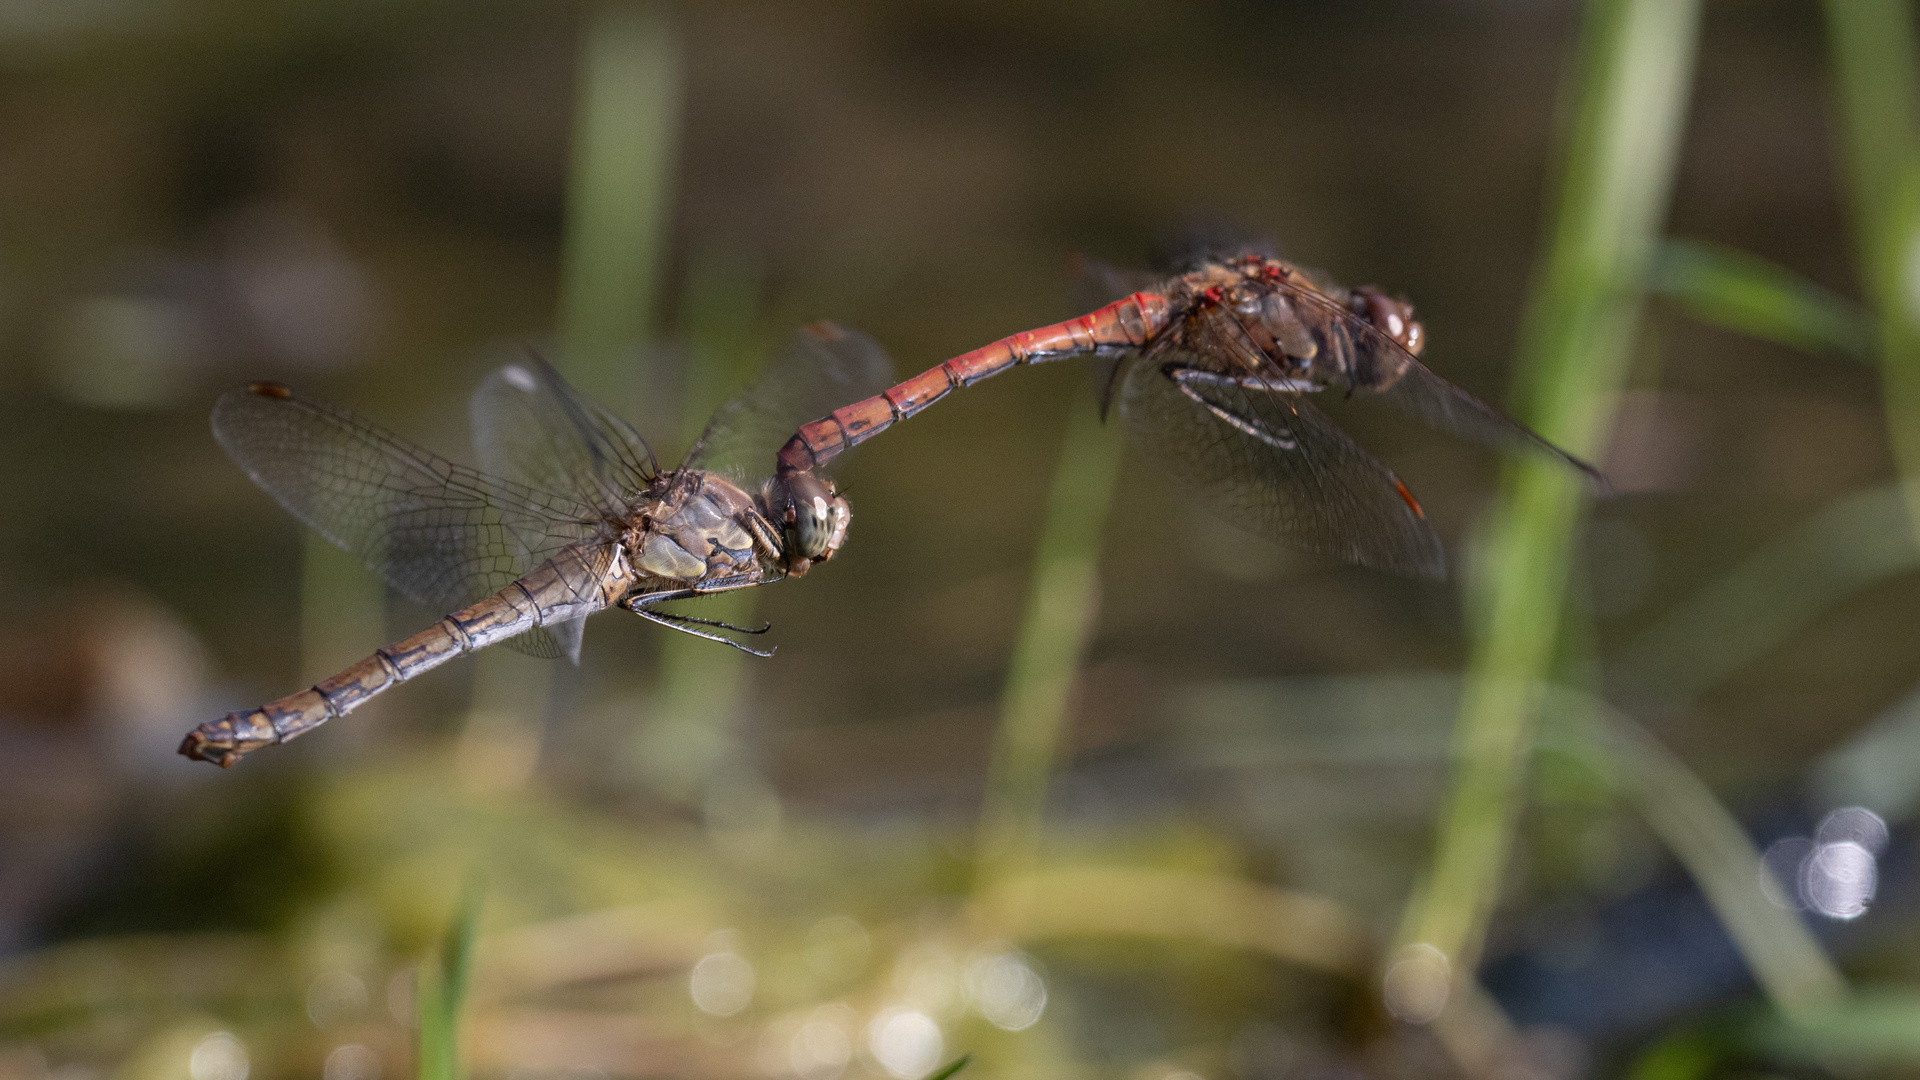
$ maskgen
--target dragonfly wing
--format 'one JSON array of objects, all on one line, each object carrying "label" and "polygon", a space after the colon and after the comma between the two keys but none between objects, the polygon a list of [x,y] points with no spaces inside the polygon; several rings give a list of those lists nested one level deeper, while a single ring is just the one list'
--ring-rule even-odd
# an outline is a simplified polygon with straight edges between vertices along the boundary
[{"label": "dragonfly wing", "polygon": [[476,451],[485,472],[514,484],[542,491],[563,492],[612,519],[623,518],[658,473],[656,462],[648,445],[630,425],[581,395],[546,361],[532,355],[525,362],[509,364],[491,373],[476,391],[469,405]]},{"label": "dragonfly wing", "polygon": [[1372,396],[1434,428],[1499,449],[1541,453],[1558,460],[1586,475],[1590,481],[1604,489],[1607,480],[1597,468],[1578,458],[1468,392],[1446,380],[1415,360],[1397,382]]},{"label": "dragonfly wing", "polygon": [[1322,356],[1349,358],[1347,369],[1364,373],[1401,373],[1382,390],[1375,390],[1364,376],[1350,389],[1378,399],[1433,428],[1498,449],[1542,453],[1559,460],[1604,485],[1604,479],[1597,469],[1563,450],[1504,413],[1433,372],[1390,336],[1328,295],[1278,281],[1273,286],[1291,300]]},{"label": "dragonfly wing", "polygon": [[743,477],[763,476],[772,463],[772,453],[802,424],[882,391],[892,384],[892,363],[886,351],[867,335],[823,321],[810,324],[794,334],[749,386],[719,408],[688,454],[685,465]]},{"label": "dragonfly wing", "polygon": [[[216,439],[248,476],[296,518],[357,557],[400,594],[440,611],[457,609],[495,592],[568,544],[593,537],[598,518],[593,508],[572,499],[517,485],[456,464],[412,444],[353,413],[308,399],[274,383],[259,383],[224,393],[213,408],[212,427]],[[556,657],[565,650],[544,630],[510,639],[518,649]]]},{"label": "dragonfly wing", "polygon": [[1383,570],[1437,578],[1446,573],[1440,541],[1392,472],[1361,448],[1299,394],[1270,391],[1207,372],[1205,359],[1177,349],[1158,349],[1131,359],[1122,374],[1116,404],[1132,441],[1180,484],[1198,491],[1229,521],[1284,543]]},{"label": "dragonfly wing", "polygon": [[[566,656],[574,665],[579,663],[584,631],[585,616],[551,624],[541,629],[545,635],[551,639],[554,649],[553,656]],[[546,653],[524,650],[543,657]],[[509,643],[520,639],[508,639]]]},{"label": "dragonfly wing", "polygon": [[1077,310],[1088,311],[1103,307],[1132,293],[1152,289],[1162,281],[1162,276],[1151,273],[1125,270],[1084,255],[1073,255],[1069,264],[1072,302]]},{"label": "dragonfly wing", "polygon": [[[1154,289],[1163,280],[1159,275],[1122,269],[1084,255],[1076,254],[1070,258],[1069,270],[1072,303],[1077,311],[1093,311],[1136,292]],[[1136,350],[1096,350],[1091,366],[1102,418],[1110,412],[1120,370]]]}]

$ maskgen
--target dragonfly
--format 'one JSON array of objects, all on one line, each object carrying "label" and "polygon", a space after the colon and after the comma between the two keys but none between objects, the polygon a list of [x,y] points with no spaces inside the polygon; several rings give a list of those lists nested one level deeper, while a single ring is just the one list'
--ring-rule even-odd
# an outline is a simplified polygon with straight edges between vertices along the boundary
[{"label": "dragonfly", "polygon": [[838,553],[847,536],[851,510],[832,482],[809,475],[749,484],[752,467],[801,419],[891,382],[891,361],[870,337],[819,322],[798,333],[754,383],[718,410],[677,469],[665,470],[633,426],[585,398],[539,357],[495,370],[476,391],[470,406],[481,469],[450,462],[345,409],[321,403],[278,383],[259,382],[224,393],[212,411],[213,434],[232,459],[289,513],[359,559],[408,599],[453,613],[307,689],[202,725],[187,735],[180,753],[229,767],[250,752],[297,737],[398,684],[459,656],[498,642],[537,656],[579,658],[585,616],[615,606],[655,623],[763,656],[769,655],[727,635],[767,632],[667,610],[660,606],[798,577]]},{"label": "dragonfly", "polygon": [[776,476],[798,478],[952,392],[1018,366],[1088,355],[1103,358],[1102,406],[1117,410],[1132,442],[1184,488],[1200,492],[1227,520],[1286,544],[1381,570],[1434,578],[1445,577],[1444,550],[1419,501],[1390,469],[1352,440],[1313,400],[1317,396],[1375,398],[1445,432],[1500,448],[1545,453],[1606,488],[1600,472],[1431,370],[1420,361],[1428,340],[1411,304],[1372,286],[1344,288],[1262,251],[1244,250],[1192,257],[1163,279],[1142,278],[1091,264],[1086,271],[1105,295],[1127,294],[1085,315],[997,340],[801,427],[777,453]]}]

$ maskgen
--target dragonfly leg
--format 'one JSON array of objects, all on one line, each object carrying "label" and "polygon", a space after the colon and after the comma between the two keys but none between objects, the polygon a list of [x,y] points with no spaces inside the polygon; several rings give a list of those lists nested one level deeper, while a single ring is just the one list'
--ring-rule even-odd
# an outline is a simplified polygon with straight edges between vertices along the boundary
[{"label": "dragonfly leg", "polygon": [[1310,380],[1249,374],[1234,376],[1192,368],[1175,366],[1169,369],[1168,374],[1184,386],[1190,383],[1223,387],[1230,386],[1245,390],[1272,393],[1308,393],[1321,391],[1323,386]]},{"label": "dragonfly leg", "polygon": [[704,639],[724,644],[758,657],[772,657],[775,649],[758,650],[722,635],[701,630],[696,626],[708,626],[750,634],[761,634],[771,629],[770,623],[758,629],[739,627],[728,623],[670,612],[654,610],[654,605],[672,600],[686,599],[705,594],[709,590],[683,589],[666,592],[644,593],[628,597],[621,603],[627,610],[657,624]]},{"label": "dragonfly leg", "polygon": [[672,596],[676,598],[700,595],[708,595],[750,587],[771,582],[780,578],[750,573],[698,582],[690,588],[677,594],[651,594],[665,597]]},{"label": "dragonfly leg", "polygon": [[771,628],[770,620],[758,628],[744,627],[722,621],[707,619],[678,613],[661,611],[656,614],[679,622],[697,624],[742,633],[754,635],[766,634]]},{"label": "dragonfly leg", "polygon": [[1293,437],[1273,431],[1266,426],[1247,419],[1206,399],[1194,388],[1194,384],[1211,385],[1238,385],[1239,380],[1190,368],[1171,366],[1164,370],[1166,374],[1186,396],[1224,422],[1251,437],[1280,449],[1291,451],[1298,450],[1298,443]]}]

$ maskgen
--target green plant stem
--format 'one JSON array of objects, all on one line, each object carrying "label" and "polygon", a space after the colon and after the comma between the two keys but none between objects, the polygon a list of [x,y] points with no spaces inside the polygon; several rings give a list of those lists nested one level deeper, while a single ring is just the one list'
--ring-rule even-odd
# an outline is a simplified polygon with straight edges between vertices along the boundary
[{"label": "green plant stem", "polygon": [[[677,130],[679,103],[678,43],[663,11],[649,4],[604,0],[588,8],[582,31],[558,318],[560,349],[554,364],[587,396],[630,416],[639,382],[635,351],[648,334],[669,200],[673,142]],[[539,743],[539,719],[558,673],[551,664],[530,666],[496,648],[476,657],[474,702],[462,736],[461,759],[482,786],[513,786],[530,774]]]},{"label": "green plant stem", "polygon": [[1863,309],[1778,265],[1739,250],[1710,243],[1669,239],[1660,246],[1649,285],[1652,292],[1676,304],[1701,321],[1812,353],[1843,356],[1864,363],[1875,361],[1875,325]]},{"label": "green plant stem", "polygon": [[462,1012],[471,980],[472,955],[483,891],[476,881],[468,882],[443,937],[437,970],[430,975],[423,969],[416,996],[419,1031],[417,1080],[460,1080],[462,1073],[459,1050]]},{"label": "green plant stem", "polygon": [[1679,760],[1629,719],[1591,700],[1567,710],[1585,720],[1584,736],[1613,759],[1621,788],[1698,885],[1767,996],[1782,1015],[1794,1020],[1813,1018],[1842,999],[1847,989],[1842,976],[1796,913],[1773,906],[1755,885],[1767,871],[1760,855],[1737,820],[1715,797],[1710,789]]},{"label": "green plant stem", "polygon": [[1775,538],[1712,581],[1673,604],[1660,618],[1610,658],[1615,673],[1608,686],[1614,699],[1627,705],[1658,699],[1667,708],[1685,707],[1731,675],[1769,652],[1834,605],[1868,587],[1912,569],[1920,559],[1903,486],[1897,482],[1848,493]]},{"label": "green plant stem", "polygon": [[311,683],[333,675],[385,642],[384,591],[380,581],[351,555],[312,530],[303,530],[301,627],[301,680]]},{"label": "green plant stem", "polygon": [[[1526,415],[1542,433],[1580,456],[1598,457],[1611,418],[1612,398],[1624,381],[1647,275],[1671,185],[1690,81],[1699,17],[1698,0],[1593,0],[1583,27],[1576,104],[1545,267],[1531,301],[1518,358]],[[1456,981],[1472,973],[1507,855],[1542,682],[1554,654],[1565,596],[1570,549],[1584,500],[1578,477],[1547,462],[1531,459],[1510,465],[1474,580],[1481,590],[1482,630],[1475,643],[1454,740],[1455,766],[1439,827],[1434,865],[1403,921],[1401,941],[1430,944],[1448,958]]]},{"label": "green plant stem", "polygon": [[1077,399],[1071,410],[1038,547],[1035,568],[1004,691],[980,825],[976,884],[983,887],[1030,870],[1036,861],[1049,776],[1058,754],[1074,678],[1096,625],[1099,600],[1098,558],[1119,467],[1120,441],[1115,425],[1103,425],[1095,402]]},{"label": "green plant stem", "polygon": [[[338,672],[387,642],[384,587],[376,576],[356,558],[309,528],[303,531],[300,595],[300,684],[309,686]],[[379,737],[380,725],[363,722],[377,717],[363,715],[354,723],[346,723],[329,741],[337,753],[349,756]]]},{"label": "green plant stem", "polygon": [[[662,634],[656,684],[644,723],[636,728],[631,751],[636,769],[655,792],[682,803],[694,802],[729,760],[743,751],[734,725],[747,692],[748,657],[717,643],[670,631]],[[681,423],[682,446],[693,443],[716,410],[749,375],[752,363],[766,352],[759,329],[759,275],[755,266],[709,254],[696,261],[686,277],[679,323],[689,348]],[[760,590],[748,589],[701,600],[699,615],[740,625],[752,624]]]},{"label": "green plant stem", "polygon": [[590,397],[624,412],[631,406],[638,380],[625,358],[648,334],[671,197],[670,184],[680,108],[679,45],[664,11],[650,4],[604,0],[588,9],[581,45],[572,161],[568,187],[559,328],[562,371]]},{"label": "green plant stem", "polygon": [[1908,0],[1827,0],[1825,7],[1843,138],[1844,170],[1850,189],[1856,243],[1867,272],[1863,283],[1876,302],[1883,305],[1893,298],[1888,286],[1897,284],[1903,237],[1891,230],[1902,186],[1912,164],[1917,123],[1915,97],[1920,90],[1913,39],[1912,6]]},{"label": "green plant stem", "polygon": [[1863,284],[1877,310],[1885,412],[1894,459],[1905,482],[1914,529],[1920,530],[1920,332],[1911,313],[1920,284],[1920,165],[1915,97],[1920,91],[1920,60],[1916,59],[1912,6],[1904,0],[1829,0],[1825,5],[1843,136],[1843,148]]}]

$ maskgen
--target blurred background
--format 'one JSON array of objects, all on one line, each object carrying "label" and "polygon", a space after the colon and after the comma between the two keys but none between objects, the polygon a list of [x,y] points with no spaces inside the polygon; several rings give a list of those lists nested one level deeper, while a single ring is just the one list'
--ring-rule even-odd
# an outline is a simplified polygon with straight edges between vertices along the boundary
[{"label": "blurred background", "polygon": [[[0,1078],[23,1080],[744,1077],[920,1079],[967,1052],[969,1076],[1198,1080],[1919,1075],[1920,554],[1901,479],[1920,465],[1909,247],[1915,197],[1911,11],[1887,0],[1294,2],[549,4],[521,0],[233,5],[209,0],[0,1],[0,1011]],[[1413,581],[1331,563],[1234,530],[1092,421],[1090,367],[1059,363],[982,383],[846,457],[853,535],[840,560],[724,607],[728,617],[771,620],[778,656],[759,661],[613,613],[594,618],[578,668],[495,651],[436,670],[300,741],[221,772],[172,753],[192,725],[303,687],[433,620],[297,525],[219,452],[206,419],[221,389],[270,377],[348,407],[468,463],[467,395],[531,343],[676,461],[706,416],[801,324],[824,317],[875,335],[905,375],[1007,334],[1073,315],[1072,254],[1138,268],[1158,239],[1192,219],[1232,222],[1288,259],[1413,298],[1438,372],[1606,466],[1615,491],[1583,508],[1577,483],[1359,407],[1342,421],[1416,490],[1449,548],[1449,582]]]}]

